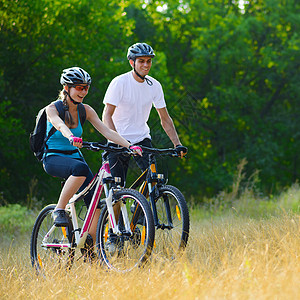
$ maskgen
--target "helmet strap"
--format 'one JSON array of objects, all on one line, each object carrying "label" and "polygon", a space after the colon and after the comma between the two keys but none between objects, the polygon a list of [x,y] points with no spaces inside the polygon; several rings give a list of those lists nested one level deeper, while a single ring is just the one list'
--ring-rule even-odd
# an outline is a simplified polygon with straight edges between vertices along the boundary
[{"label": "helmet strap", "polygon": [[80,102],[75,101],[70,95],[68,91],[65,90],[66,93],[69,97],[72,103],[76,105],[80,104]]},{"label": "helmet strap", "polygon": [[144,81],[145,80],[149,86],[152,86],[153,84],[151,80],[144,76],[144,77],[142,76],[136,71],[135,66],[135,58],[134,60],[134,68],[133,68],[136,75]]}]

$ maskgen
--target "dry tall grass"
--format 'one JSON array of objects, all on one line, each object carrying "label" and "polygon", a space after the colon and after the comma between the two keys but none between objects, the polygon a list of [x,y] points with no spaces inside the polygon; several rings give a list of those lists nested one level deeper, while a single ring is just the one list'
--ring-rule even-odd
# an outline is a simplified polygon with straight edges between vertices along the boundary
[{"label": "dry tall grass", "polygon": [[37,277],[30,265],[28,240],[23,244],[14,241],[10,247],[1,247],[0,272],[0,299],[151,299],[299,299],[300,291],[300,223],[299,216],[292,214],[281,214],[283,215],[261,220],[255,220],[244,217],[234,216],[207,221],[192,221],[191,235],[186,253],[183,258],[172,261],[164,260],[158,255],[146,268],[137,270],[124,274],[104,270],[98,266],[79,261],[70,272],[60,271],[46,278]]}]

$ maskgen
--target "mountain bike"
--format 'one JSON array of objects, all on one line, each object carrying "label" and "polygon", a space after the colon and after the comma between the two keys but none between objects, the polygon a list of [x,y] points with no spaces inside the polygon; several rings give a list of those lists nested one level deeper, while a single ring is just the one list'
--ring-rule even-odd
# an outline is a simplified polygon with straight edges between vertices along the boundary
[{"label": "mountain bike", "polygon": [[[32,230],[30,250],[32,266],[39,272],[45,273],[53,267],[70,269],[73,263],[81,258],[95,258],[92,238],[88,233],[97,208],[101,208],[96,235],[96,244],[97,252],[100,263],[118,271],[127,271],[144,264],[152,251],[155,233],[152,211],[145,197],[135,190],[120,188],[117,184],[119,178],[112,178],[108,162],[104,160],[102,165],[93,179],[85,189],[72,197],[66,207],[69,223],[67,227],[57,227],[53,224],[52,213],[57,205],[49,205],[42,209],[37,218]],[[75,204],[86,196],[95,187],[91,202],[83,219],[83,225],[80,229]],[[126,155],[135,155],[132,151],[125,148],[116,148],[93,142],[83,142],[83,147],[93,151],[98,151],[102,150],[122,153]],[[139,208],[133,214],[130,208],[135,202]],[[138,224],[139,215],[144,215],[145,219],[142,224]],[[76,253],[79,248],[82,255],[76,260]],[[117,217],[114,209],[117,204],[119,213]],[[103,189],[105,193],[105,198],[100,200]]]},{"label": "mountain bike", "polygon": [[160,149],[141,146],[143,153],[149,153],[149,166],[130,187],[130,189],[138,189],[148,199],[152,209],[154,220],[154,224],[156,229],[154,247],[154,251],[168,256],[173,257],[177,254],[181,253],[186,247],[188,241],[190,221],[189,218],[189,212],[185,198],[178,188],[166,184],[167,180],[164,176],[164,174],[157,173],[155,156],[162,156],[179,157],[175,149]]}]

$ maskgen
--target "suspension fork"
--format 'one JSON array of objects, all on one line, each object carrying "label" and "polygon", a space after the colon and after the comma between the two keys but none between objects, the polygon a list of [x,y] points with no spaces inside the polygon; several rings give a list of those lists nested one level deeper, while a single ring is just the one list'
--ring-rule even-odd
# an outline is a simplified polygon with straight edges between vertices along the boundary
[{"label": "suspension fork", "polygon": [[112,203],[113,199],[113,189],[108,189],[107,184],[104,184],[104,188],[106,196],[107,196],[105,200],[106,200],[106,203],[109,216],[109,220],[111,224],[113,231],[113,233],[118,234],[120,234],[120,232],[118,228],[114,211]]},{"label": "suspension fork", "polygon": [[148,173],[147,179],[146,179],[145,183],[146,185],[146,182],[148,187],[147,192],[149,192],[149,199],[152,207],[154,223],[155,227],[160,226],[158,217],[155,199],[157,186],[157,177],[156,166],[154,161],[151,161],[150,167]]},{"label": "suspension fork", "polygon": [[167,225],[168,229],[169,227],[173,228],[172,219],[172,217],[171,213],[169,200],[168,195],[163,194],[164,204],[166,212],[167,219],[168,223],[168,227]]},{"label": "suspension fork", "polygon": [[[167,224],[161,223],[158,217],[156,203],[155,199],[158,199],[156,198],[161,196],[156,194],[161,192],[159,192],[159,188],[156,183],[155,185],[151,187],[152,189],[150,193],[149,194],[150,201],[152,206],[154,222],[156,228],[165,229],[171,229],[173,228],[171,211],[170,209],[170,205],[168,195],[163,194],[162,197],[163,197],[164,205],[167,218]],[[150,182],[149,184],[148,183],[150,189]]]},{"label": "suspension fork", "polygon": [[150,167],[149,173],[147,179],[148,188],[149,192],[149,197],[152,208],[155,227],[157,228],[164,229],[166,228],[169,229],[173,228],[171,211],[170,209],[170,205],[168,196],[164,194],[162,195],[163,197],[164,203],[167,219],[168,224],[161,224],[159,219],[158,216],[156,204],[156,200],[159,196],[160,198],[159,184],[158,186],[159,179],[163,179],[162,178],[159,174],[157,174],[155,162],[152,161]]},{"label": "suspension fork", "polygon": [[[109,216],[109,220],[114,234],[121,235],[124,230],[126,231],[124,232],[130,232],[130,227],[131,227],[128,220],[128,215],[126,207],[125,201],[126,200],[122,199],[115,205],[120,205],[119,210],[120,208],[120,210],[117,216],[115,213],[115,211],[113,206],[114,190],[111,186],[110,190],[107,185],[107,182],[110,182],[110,180],[105,183],[104,184],[105,194],[107,195],[106,199],[105,199]],[[123,225],[122,223],[121,219],[122,221],[123,219]]]}]

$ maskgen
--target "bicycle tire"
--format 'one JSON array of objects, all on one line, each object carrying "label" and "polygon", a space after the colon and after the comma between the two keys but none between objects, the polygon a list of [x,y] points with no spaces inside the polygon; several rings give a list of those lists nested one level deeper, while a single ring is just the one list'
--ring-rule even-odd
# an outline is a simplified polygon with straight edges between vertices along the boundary
[{"label": "bicycle tire", "polygon": [[[32,266],[36,269],[37,273],[43,273],[44,275],[48,272],[52,272],[54,268],[63,268],[70,269],[73,263],[75,251],[73,248],[54,247],[50,247],[46,248],[41,246],[44,239],[46,235],[53,226],[52,213],[57,205],[52,204],[47,206],[42,209],[37,218],[33,227],[31,236],[30,249],[31,260]],[[69,225],[66,227],[55,227],[53,231],[47,238],[48,241],[56,244],[63,243],[72,243],[74,234],[71,220],[69,217]]]},{"label": "bicycle tire", "polygon": [[[155,242],[153,252],[156,253],[171,257],[181,254],[186,247],[188,241],[190,224],[189,213],[185,198],[178,188],[170,185],[159,186],[158,189],[159,194],[155,200],[156,207],[159,223],[156,228]],[[169,207],[170,216],[168,220],[166,207]]]},{"label": "bicycle tire", "polygon": [[[109,269],[113,269],[117,271],[124,272],[129,271],[137,267],[143,266],[149,257],[152,251],[155,235],[154,223],[151,208],[145,197],[137,191],[129,189],[121,189],[114,194],[115,204],[122,200],[125,205],[129,222],[133,222],[136,226],[133,232],[130,236],[122,233],[120,236],[114,236],[114,241],[112,242],[113,233],[112,233],[107,206],[104,207],[100,215],[97,228],[96,242],[98,254],[102,263],[106,265]],[[139,219],[139,216],[134,216],[135,212],[134,208],[137,202],[141,208],[141,211],[140,215],[144,214],[144,218]],[[124,224],[122,215],[120,212],[119,221],[119,229],[123,223]]]}]

